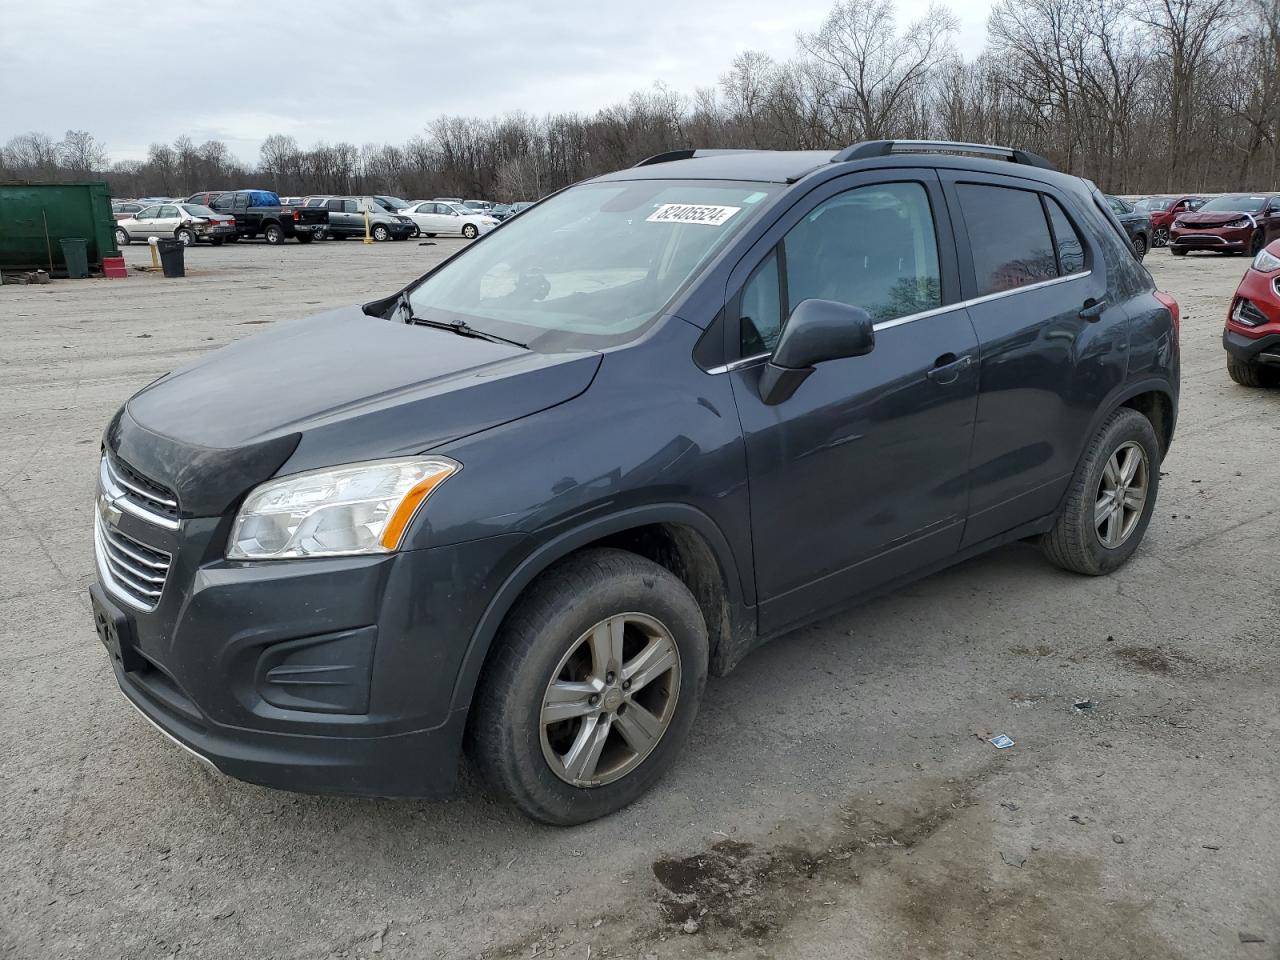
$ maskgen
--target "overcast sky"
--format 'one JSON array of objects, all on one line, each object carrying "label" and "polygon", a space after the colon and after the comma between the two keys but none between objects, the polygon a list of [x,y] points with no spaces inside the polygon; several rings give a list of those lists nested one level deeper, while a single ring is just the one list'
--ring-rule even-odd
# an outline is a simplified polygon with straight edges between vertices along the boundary
[{"label": "overcast sky", "polygon": [[[113,160],[144,157],[148,143],[187,134],[195,140],[222,139],[241,159],[256,161],[262,138],[273,132],[292,133],[304,147],[319,140],[402,143],[441,113],[488,116],[511,112],[594,111],[660,81],[683,93],[715,83],[738,51],[757,48],[782,59],[794,52],[796,32],[817,29],[831,5],[830,0],[426,0],[297,0],[289,3],[240,0],[47,0],[5,5],[0,38],[0,141],[36,129],[59,138],[66,129],[87,129],[106,144]],[[981,48],[990,0],[954,0],[950,5],[963,24],[957,45],[969,57]],[[900,24],[923,14],[928,0],[898,0]]]}]

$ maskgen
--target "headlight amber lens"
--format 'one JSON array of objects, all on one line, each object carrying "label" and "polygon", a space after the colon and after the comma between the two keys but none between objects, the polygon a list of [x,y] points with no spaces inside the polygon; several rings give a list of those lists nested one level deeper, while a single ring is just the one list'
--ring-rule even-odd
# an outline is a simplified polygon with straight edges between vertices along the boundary
[{"label": "headlight amber lens", "polygon": [[270,481],[256,488],[245,501],[236,520],[226,554],[229,559],[279,559],[385,553],[397,550],[411,519],[433,489],[461,468],[458,463],[443,457],[426,457],[407,460],[379,461],[305,473]]}]

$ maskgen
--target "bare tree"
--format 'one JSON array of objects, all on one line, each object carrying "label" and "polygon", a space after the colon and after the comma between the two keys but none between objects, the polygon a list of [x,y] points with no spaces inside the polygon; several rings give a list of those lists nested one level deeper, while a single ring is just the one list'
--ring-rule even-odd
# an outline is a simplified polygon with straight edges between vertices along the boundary
[{"label": "bare tree", "polygon": [[800,45],[819,65],[832,84],[835,96],[831,106],[845,118],[849,139],[881,139],[892,135],[900,124],[903,107],[934,72],[944,67],[955,55],[950,41],[959,24],[946,7],[932,5],[924,18],[909,25],[901,36],[897,32],[893,0],[872,0],[869,4],[850,0],[838,0],[819,32],[799,36]]},{"label": "bare tree", "polygon": [[60,146],[60,156],[62,164],[67,171],[79,176],[87,176],[93,172],[105,169],[109,163],[106,150],[89,132],[80,130],[67,130]]}]

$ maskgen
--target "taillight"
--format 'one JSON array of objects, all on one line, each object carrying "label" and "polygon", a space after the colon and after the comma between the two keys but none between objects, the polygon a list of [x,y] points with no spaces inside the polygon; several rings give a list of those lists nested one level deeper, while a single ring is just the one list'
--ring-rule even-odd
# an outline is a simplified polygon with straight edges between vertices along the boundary
[{"label": "taillight", "polygon": [[1175,337],[1180,339],[1180,309],[1176,300],[1171,296],[1161,291],[1157,290],[1154,295],[1171,313],[1173,326]]},{"label": "taillight", "polygon": [[298,223],[301,219],[301,215],[300,210],[294,208],[293,213],[293,220]]}]

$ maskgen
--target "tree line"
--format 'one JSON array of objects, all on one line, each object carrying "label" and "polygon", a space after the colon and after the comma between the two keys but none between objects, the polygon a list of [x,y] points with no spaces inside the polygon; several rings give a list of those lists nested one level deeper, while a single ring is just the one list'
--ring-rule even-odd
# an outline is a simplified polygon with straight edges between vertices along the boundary
[{"label": "tree line", "polygon": [[318,143],[305,147],[286,134],[268,136],[254,164],[235,158],[221,141],[152,143],[145,160],[109,163],[105,147],[87,131],[68,131],[60,141],[40,132],[16,136],[0,149],[0,179],[107,179],[115,196],[184,195],[202,189],[257,186],[283,193],[387,193],[408,197],[450,195],[508,200],[535,199],[573,182],[634,163],[647,156],[678,148],[836,149],[866,139],[920,138],[999,143],[1031,150],[1114,193],[1275,189],[1280,183],[1280,0],[996,0],[989,17],[985,50],[965,60],[956,51],[957,20],[945,6],[935,5],[919,20],[900,27],[892,0],[838,0],[817,30],[798,35],[794,55],[780,61],[756,50],[740,52],[715,86],[682,93],[660,84],[594,113],[512,114],[498,118],[441,116],[404,144]]}]

